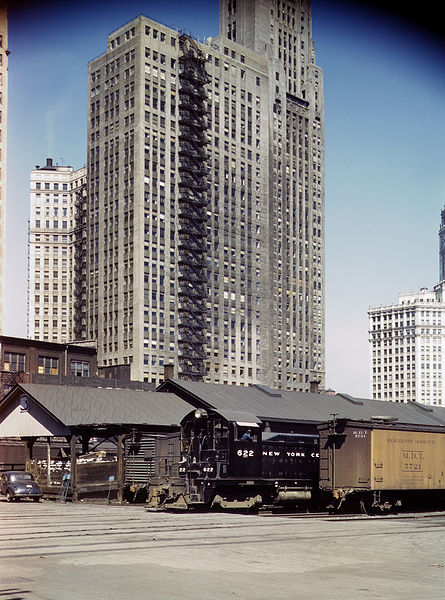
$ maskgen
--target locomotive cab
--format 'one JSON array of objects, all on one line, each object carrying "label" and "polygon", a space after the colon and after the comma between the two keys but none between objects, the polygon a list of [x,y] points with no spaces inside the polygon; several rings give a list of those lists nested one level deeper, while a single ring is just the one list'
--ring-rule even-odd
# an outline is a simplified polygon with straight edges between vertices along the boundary
[{"label": "locomotive cab", "polygon": [[183,465],[179,472],[183,475],[198,477],[220,479],[243,476],[259,477],[261,473],[261,421],[254,416],[238,411],[215,411],[198,409],[184,418],[181,425],[181,456]]}]

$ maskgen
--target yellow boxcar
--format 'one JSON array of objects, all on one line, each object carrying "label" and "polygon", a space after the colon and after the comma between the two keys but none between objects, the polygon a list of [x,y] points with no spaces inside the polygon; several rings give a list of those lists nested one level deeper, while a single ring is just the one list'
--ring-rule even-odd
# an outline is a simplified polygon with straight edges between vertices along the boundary
[{"label": "yellow boxcar", "polygon": [[331,494],[331,508],[337,509],[346,501],[359,500],[362,512],[370,512],[376,508],[387,510],[411,503],[411,506],[426,506],[427,501],[438,499],[442,504],[445,500],[445,429],[438,426],[421,426],[392,423],[339,420],[323,424],[319,427],[320,439],[320,489]]},{"label": "yellow boxcar", "polygon": [[382,429],[373,429],[371,435],[371,489],[380,490],[434,490],[445,489],[445,433],[409,431],[401,431]]}]

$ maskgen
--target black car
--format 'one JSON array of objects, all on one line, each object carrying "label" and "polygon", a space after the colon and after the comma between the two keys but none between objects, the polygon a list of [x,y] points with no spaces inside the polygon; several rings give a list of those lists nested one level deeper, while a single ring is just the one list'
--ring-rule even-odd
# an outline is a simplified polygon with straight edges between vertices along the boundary
[{"label": "black car", "polygon": [[6,471],[1,474],[0,479],[0,493],[6,496],[7,501],[19,500],[23,498],[31,498],[38,503],[43,494],[39,486],[35,481],[33,476],[29,473],[24,471]]}]

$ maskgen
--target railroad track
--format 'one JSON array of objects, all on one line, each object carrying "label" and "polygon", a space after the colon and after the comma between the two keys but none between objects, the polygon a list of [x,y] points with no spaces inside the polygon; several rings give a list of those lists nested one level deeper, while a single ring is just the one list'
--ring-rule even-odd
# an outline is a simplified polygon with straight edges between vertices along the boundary
[{"label": "railroad track", "polygon": [[345,513],[331,514],[327,511],[322,512],[306,513],[279,510],[270,508],[259,511],[258,515],[265,518],[270,517],[282,517],[294,519],[325,519],[338,521],[342,521],[378,519],[412,519],[435,518],[445,518],[445,511],[436,511],[417,513],[409,512],[405,513],[401,512],[397,514],[381,514],[369,515],[358,513]]}]

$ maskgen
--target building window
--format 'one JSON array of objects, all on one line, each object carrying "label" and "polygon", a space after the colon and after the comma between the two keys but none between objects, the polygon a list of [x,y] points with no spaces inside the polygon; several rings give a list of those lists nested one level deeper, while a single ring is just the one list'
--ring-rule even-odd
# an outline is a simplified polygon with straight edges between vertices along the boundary
[{"label": "building window", "polygon": [[39,356],[38,361],[38,373],[41,374],[58,375],[59,371],[58,367],[59,359],[54,357]]},{"label": "building window", "polygon": [[78,377],[89,377],[89,361],[71,360],[70,369],[70,375]]},{"label": "building window", "polygon": [[4,360],[3,369],[6,371],[25,371],[25,354],[9,352],[4,352]]}]

